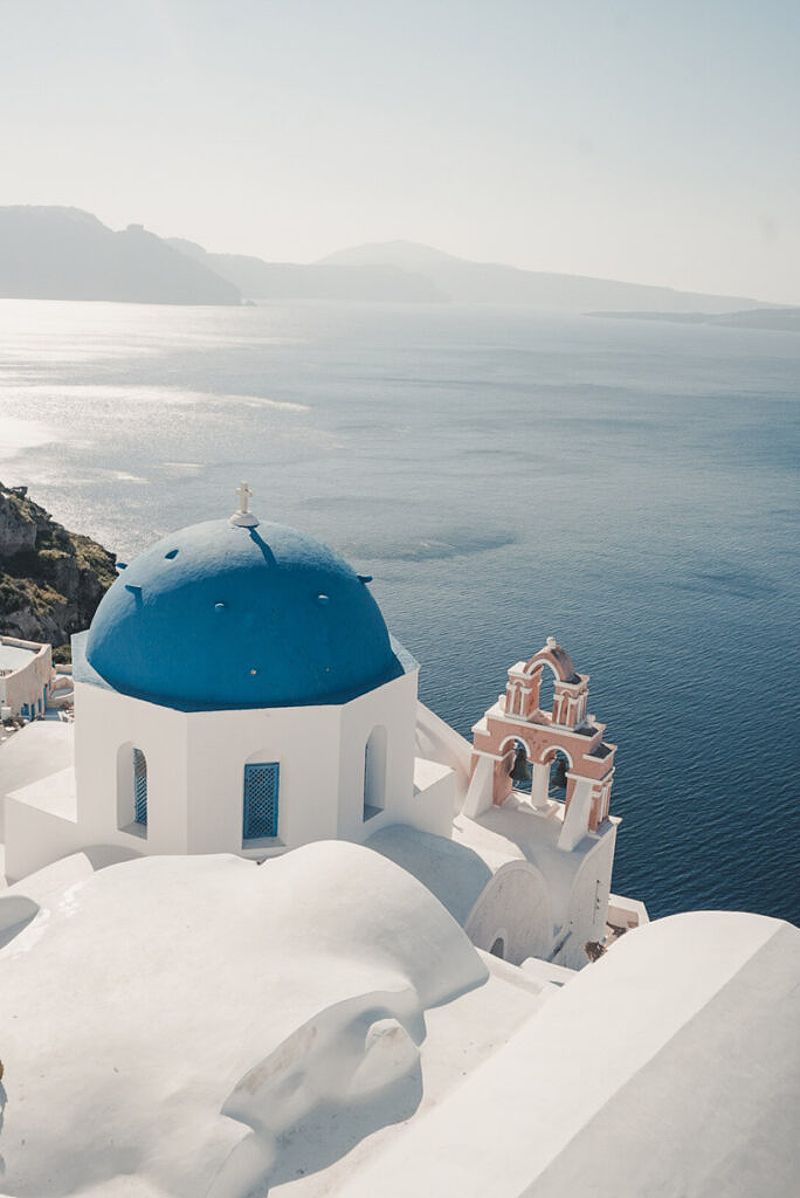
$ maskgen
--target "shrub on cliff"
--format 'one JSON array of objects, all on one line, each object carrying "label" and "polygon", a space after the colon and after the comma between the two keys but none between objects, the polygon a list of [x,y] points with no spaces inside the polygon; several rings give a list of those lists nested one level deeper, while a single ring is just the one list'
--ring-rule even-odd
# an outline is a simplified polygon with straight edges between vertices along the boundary
[{"label": "shrub on cliff", "polygon": [[68,644],[70,635],[87,627],[105,591],[116,578],[115,556],[88,537],[70,532],[52,519],[45,509],[28,498],[26,488],[6,488],[0,482],[0,633],[28,639],[50,641],[56,648],[56,660],[68,660]]}]

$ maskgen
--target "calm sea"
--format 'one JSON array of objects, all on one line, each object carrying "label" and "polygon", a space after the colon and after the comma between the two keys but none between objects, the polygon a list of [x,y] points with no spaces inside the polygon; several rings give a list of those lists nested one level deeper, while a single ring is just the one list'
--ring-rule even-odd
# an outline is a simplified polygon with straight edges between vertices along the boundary
[{"label": "calm sea", "polygon": [[422,698],[465,734],[502,689],[506,668],[555,634],[591,678],[591,708],[620,747],[612,810],[622,816],[614,888],[645,900],[653,916],[696,907],[743,908],[800,921],[800,819],[797,478],[800,407],[800,338],[787,334],[589,318],[544,318],[517,309],[281,305],[233,310],[0,301],[0,478],[23,484],[66,525],[97,537],[126,560],[168,529],[230,512],[239,479],[250,480],[259,516],[300,526],[336,547],[369,574],[391,628],[422,662]]}]

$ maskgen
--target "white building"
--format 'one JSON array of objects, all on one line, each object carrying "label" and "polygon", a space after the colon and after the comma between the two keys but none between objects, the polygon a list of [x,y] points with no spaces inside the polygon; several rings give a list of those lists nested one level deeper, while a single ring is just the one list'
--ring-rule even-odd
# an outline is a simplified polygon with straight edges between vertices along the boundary
[{"label": "white building", "polygon": [[18,717],[28,720],[43,715],[48,703],[50,686],[53,677],[51,645],[7,636],[0,636],[0,718],[7,719]]},{"label": "white building", "polygon": [[[479,947],[518,963],[533,955],[575,968],[587,963],[585,944],[605,939],[616,826],[608,811],[614,748],[603,743],[603,725],[586,724],[586,675],[570,683],[574,668],[563,650],[550,643],[528,663],[537,686],[515,710],[503,699],[477,727],[474,748],[417,701],[417,662],[391,638],[367,583],[326,547],[293,529],[259,522],[247,508],[248,490],[242,487],[240,510],[230,518],[189,527],[163,539],[126,567],[100,604],[88,633],[73,637],[74,761],[48,772],[41,761],[23,786],[17,769],[5,803],[5,870],[13,881],[75,851],[88,850],[105,860],[145,854],[232,853],[261,860],[314,841],[334,839],[368,843],[425,882]],[[568,716],[538,710],[538,680],[546,667],[566,675],[556,686],[580,692]],[[566,789],[549,797],[546,777],[556,753],[571,751]],[[629,926],[647,917],[640,904],[615,899],[613,922]],[[526,767],[516,746],[531,761],[537,780],[532,794],[513,788],[512,771],[524,779]]]}]

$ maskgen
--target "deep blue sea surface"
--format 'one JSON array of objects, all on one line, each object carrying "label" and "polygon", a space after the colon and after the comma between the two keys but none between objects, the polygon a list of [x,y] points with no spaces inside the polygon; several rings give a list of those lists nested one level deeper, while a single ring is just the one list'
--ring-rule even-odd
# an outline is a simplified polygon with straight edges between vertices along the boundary
[{"label": "deep blue sea surface", "polygon": [[620,748],[611,809],[622,817],[613,888],[644,900],[654,916],[699,906],[747,909],[800,921],[800,814],[797,484],[800,441],[800,338],[791,334],[590,318],[546,318],[519,310],[447,307],[341,307],[301,304],[238,309],[201,309],[0,301],[0,479],[23,484],[67,526],[96,536],[126,559],[169,528],[230,513],[239,479],[250,480],[259,516],[298,525],[329,542],[369,574],[390,626],[422,663],[422,698],[465,734],[502,689],[507,667],[556,635],[591,678],[591,707]]}]

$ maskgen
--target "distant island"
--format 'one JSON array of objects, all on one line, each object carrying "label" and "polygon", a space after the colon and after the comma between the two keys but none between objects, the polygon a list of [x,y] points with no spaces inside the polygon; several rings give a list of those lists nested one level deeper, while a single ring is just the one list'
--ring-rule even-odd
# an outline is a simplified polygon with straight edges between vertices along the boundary
[{"label": "distant island", "polygon": [[194,242],[172,237],[167,244],[219,274],[252,300],[299,298],[371,302],[447,302],[527,307],[542,312],[580,314],[590,307],[601,310],[618,308],[623,304],[634,309],[658,307],[668,311],[722,313],[760,304],[757,300],[701,294],[593,278],[524,270],[509,266],[464,260],[423,245],[402,241],[362,246],[340,251],[312,264],[269,263],[257,257],[210,253]]},{"label": "distant island", "polygon": [[646,319],[732,315],[773,307],[753,299],[698,293],[590,277],[519,269],[506,265],[462,259],[427,246],[404,241],[363,245],[339,251],[311,264],[269,262],[254,256],[211,252],[184,237],[162,238],[136,224],[115,232],[88,212],[68,207],[0,206],[0,298],[124,301],[146,303],[224,305],[293,299],[375,303],[456,303],[524,307],[534,311],[569,314],[604,313],[625,317],[647,314]]},{"label": "distant island", "polygon": [[747,307],[756,308],[767,306],[754,299],[679,291],[673,289],[576,275],[526,270],[500,264],[476,262],[452,256],[427,246],[401,241],[364,245],[335,253],[322,260],[325,264],[342,266],[391,265],[425,276],[452,301],[460,303],[523,306],[544,312],[582,314],[589,310],[661,310],[671,312],[726,313]]},{"label": "distant island", "polygon": [[764,307],[762,308],[741,310],[717,315],[699,312],[680,313],[664,311],[595,311],[587,314],[591,316],[628,320],[665,321],[686,324],[709,324],[733,328],[743,327],[764,330],[783,331],[800,333],[800,307]]}]

